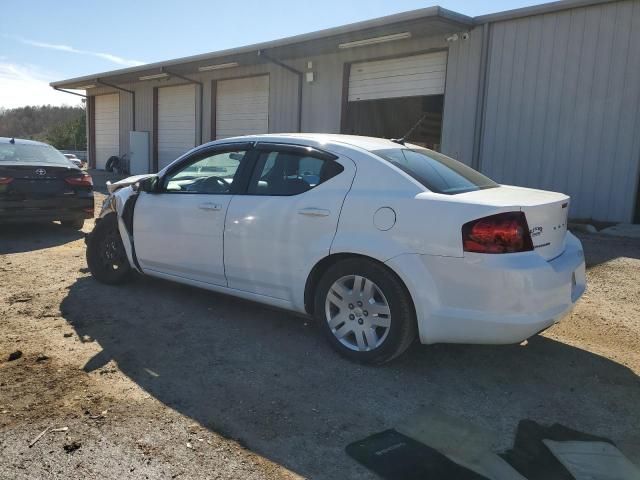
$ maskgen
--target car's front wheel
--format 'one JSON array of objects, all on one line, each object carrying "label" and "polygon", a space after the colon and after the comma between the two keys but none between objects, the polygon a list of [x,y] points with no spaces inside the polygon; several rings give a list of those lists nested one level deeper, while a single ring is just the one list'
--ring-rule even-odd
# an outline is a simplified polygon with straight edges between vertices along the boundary
[{"label": "car's front wheel", "polygon": [[116,215],[110,214],[97,223],[94,229],[88,238],[86,256],[88,267],[95,279],[103,283],[110,284],[119,284],[129,279],[131,272],[131,268],[119,233]]},{"label": "car's front wheel", "polygon": [[315,297],[314,312],[331,344],[341,354],[353,360],[364,363],[379,364],[387,362],[401,355],[411,344],[415,338],[417,329],[414,307],[409,294],[402,283],[395,274],[376,262],[364,259],[354,258],[338,262],[327,269],[319,282]]}]

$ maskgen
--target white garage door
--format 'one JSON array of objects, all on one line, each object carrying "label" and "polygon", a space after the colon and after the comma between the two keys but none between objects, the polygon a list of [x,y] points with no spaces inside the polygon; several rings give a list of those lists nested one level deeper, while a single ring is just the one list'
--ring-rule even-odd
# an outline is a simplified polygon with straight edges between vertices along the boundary
[{"label": "white garage door", "polygon": [[218,81],[216,93],[216,139],[242,135],[268,133],[269,79],[267,75],[248,78]]},{"label": "white garage door", "polygon": [[163,87],[158,89],[158,126],[157,130],[158,162],[160,170],[184,153],[196,145],[196,92],[195,85],[190,84],[172,87]]},{"label": "white garage door", "polygon": [[108,158],[114,155],[120,156],[119,135],[119,94],[109,94],[95,96],[95,164],[97,169],[104,169]]},{"label": "white garage door", "polygon": [[444,94],[447,56],[446,51],[378,61],[355,63],[351,65],[349,81],[349,90],[348,101],[355,101],[415,96]]}]

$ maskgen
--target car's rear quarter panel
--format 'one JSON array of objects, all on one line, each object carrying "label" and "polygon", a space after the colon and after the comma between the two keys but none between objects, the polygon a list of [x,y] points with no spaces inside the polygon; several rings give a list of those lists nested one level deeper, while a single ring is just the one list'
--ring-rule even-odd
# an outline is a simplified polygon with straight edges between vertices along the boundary
[{"label": "car's rear quarter panel", "polygon": [[[510,255],[469,254],[462,251],[462,225],[473,220],[498,213],[521,210],[518,204],[491,201],[491,191],[487,190],[476,202],[467,195],[446,195],[429,192],[395,168],[369,158],[364,154],[358,157],[358,171],[352,188],[345,201],[331,253],[354,253],[368,256],[383,262],[402,279],[414,302],[422,343],[446,342],[465,343],[509,343],[519,341],[550,325],[569,310],[575,300],[571,291],[572,273],[577,272],[578,289],[584,289],[583,260],[580,241],[571,239],[569,251],[551,263],[536,251]],[[391,207],[396,215],[396,224],[388,230],[379,230],[373,223],[375,212],[382,207]]]},{"label": "car's rear quarter panel", "polygon": [[[331,249],[332,253],[352,252],[366,255],[384,262],[395,256],[408,253],[457,257],[463,257],[461,230],[462,225],[471,220],[503,211],[511,211],[515,208],[469,203],[461,200],[455,195],[437,194],[425,191],[425,188],[393,166],[362,151],[357,157],[357,175],[343,206],[337,232]],[[392,228],[384,231],[374,225],[374,215],[382,207],[391,208],[395,213],[396,221]]]}]

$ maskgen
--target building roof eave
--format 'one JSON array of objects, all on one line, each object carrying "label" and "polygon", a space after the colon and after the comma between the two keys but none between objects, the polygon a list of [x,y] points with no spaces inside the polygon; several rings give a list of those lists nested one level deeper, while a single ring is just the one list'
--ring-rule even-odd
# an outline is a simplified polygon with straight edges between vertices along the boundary
[{"label": "building roof eave", "polygon": [[620,0],[561,0],[552,2],[515,9],[479,16],[473,18],[475,24],[478,25],[532,16],[539,15],[595,5],[614,2]]},{"label": "building roof eave", "polygon": [[404,24],[422,20],[438,22],[438,25],[447,24],[452,32],[473,27],[473,18],[436,6],[396,14],[346,25],[255,44],[218,51],[147,64],[51,82],[49,86],[64,88],[74,88],[95,82],[98,78],[107,79],[117,77],[125,77],[160,72],[163,68],[214,60],[222,58],[249,54],[263,50],[270,50],[287,47],[293,47],[297,45],[324,39],[346,37],[351,37],[360,33],[375,33],[375,29],[383,29],[396,25],[400,27]]}]

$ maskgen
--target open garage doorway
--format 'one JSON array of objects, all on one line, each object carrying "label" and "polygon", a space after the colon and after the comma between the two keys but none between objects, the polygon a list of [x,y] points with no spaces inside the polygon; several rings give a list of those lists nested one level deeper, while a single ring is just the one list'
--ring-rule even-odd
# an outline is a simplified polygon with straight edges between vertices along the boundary
[{"label": "open garage doorway", "polygon": [[427,96],[411,97],[349,102],[347,109],[347,116],[344,133],[387,138],[399,138],[406,134],[419,120],[423,119],[407,140],[415,144],[436,150],[440,148],[442,125],[444,94]]},{"label": "open garage doorway", "polygon": [[437,150],[440,148],[447,58],[447,51],[438,51],[415,55],[354,63],[346,66],[347,94],[343,112],[342,133],[390,138],[398,138],[404,136],[418,121],[422,120],[409,138],[411,142]]}]

